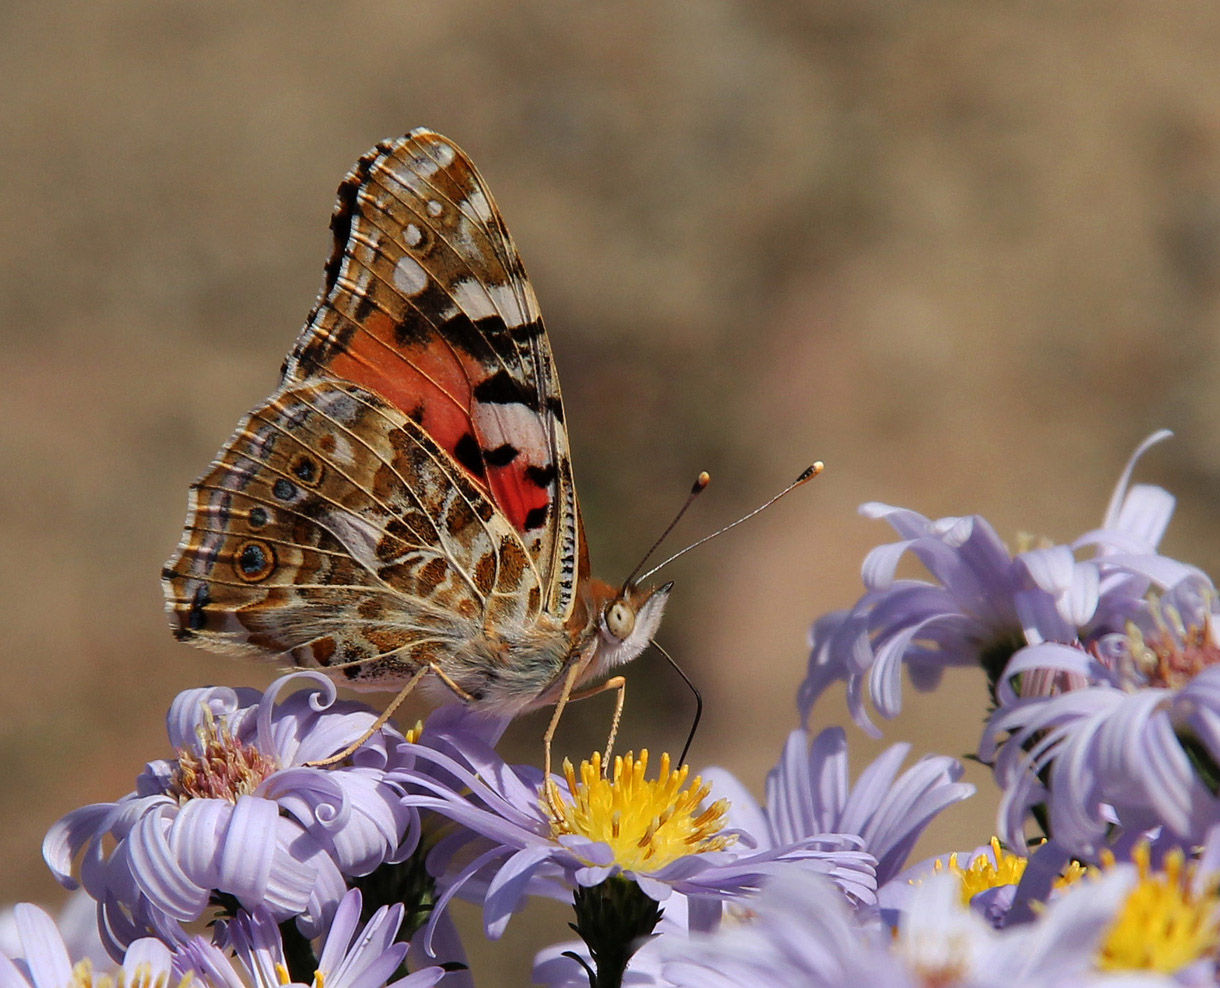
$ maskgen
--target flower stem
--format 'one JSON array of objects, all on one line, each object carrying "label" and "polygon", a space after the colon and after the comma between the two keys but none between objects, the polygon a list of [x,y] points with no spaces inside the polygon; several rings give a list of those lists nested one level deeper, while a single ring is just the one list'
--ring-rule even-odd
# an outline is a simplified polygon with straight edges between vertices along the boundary
[{"label": "flower stem", "polygon": [[620,988],[628,961],[643,939],[653,932],[663,913],[656,901],[645,895],[633,881],[622,876],[614,876],[591,888],[578,888],[572,899],[578,922],[569,925],[586,943],[597,971],[587,969],[591,988]]}]

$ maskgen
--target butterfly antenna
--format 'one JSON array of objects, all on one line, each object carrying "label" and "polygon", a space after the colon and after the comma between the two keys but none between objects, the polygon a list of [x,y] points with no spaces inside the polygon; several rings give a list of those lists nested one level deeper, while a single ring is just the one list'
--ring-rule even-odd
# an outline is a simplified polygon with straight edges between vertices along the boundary
[{"label": "butterfly antenna", "polygon": [[678,768],[684,765],[702,716],[703,708],[702,696],[700,691],[667,651],[654,640],[652,643],[679,675],[694,695],[696,702],[696,711],[685,743],[680,757],[676,763]]},{"label": "butterfly antenna", "polygon": [[640,581],[646,580],[665,566],[693,549],[734,528],[765,510],[792,491],[820,474],[824,469],[824,463],[817,461],[802,472],[798,478],[766,502],[735,521],[685,547],[642,575]]},{"label": "butterfly antenna", "polygon": [[620,594],[621,597],[634,585],[636,576],[651,556],[670,533],[689,508],[695,499],[710,484],[710,473],[702,470],[695,481],[685,502],[670,523],[645,554],[623,584]]}]

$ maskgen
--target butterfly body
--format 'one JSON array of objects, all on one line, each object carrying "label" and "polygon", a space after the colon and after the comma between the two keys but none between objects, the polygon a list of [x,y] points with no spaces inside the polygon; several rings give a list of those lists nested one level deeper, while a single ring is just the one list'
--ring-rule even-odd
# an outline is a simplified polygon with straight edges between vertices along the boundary
[{"label": "butterfly body", "polygon": [[555,701],[562,690],[588,683],[644,650],[658,624],[669,589],[614,588],[593,578],[572,477],[559,383],[534,294],[498,211],[470,159],[440,135],[421,130],[371,149],[344,179],[332,218],[334,243],[321,294],[283,368],[279,389],[244,418],[205,474],[192,485],[183,540],[161,574],[172,626],[177,638],[220,651],[283,659],[297,667],[322,669],[355,688],[394,690],[420,677],[425,688],[495,712],[511,714]]}]

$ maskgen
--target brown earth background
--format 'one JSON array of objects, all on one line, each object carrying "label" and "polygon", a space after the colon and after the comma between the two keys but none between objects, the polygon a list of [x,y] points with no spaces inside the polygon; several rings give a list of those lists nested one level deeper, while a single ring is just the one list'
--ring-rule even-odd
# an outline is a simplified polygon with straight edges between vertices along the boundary
[{"label": "brown earth background", "polygon": [[[332,195],[347,167],[373,142],[427,124],[463,144],[491,183],[537,286],[559,364],[595,569],[612,580],[629,570],[702,468],[714,483],[681,531],[688,538],[737,517],[821,457],[826,476],[757,520],[671,567],[676,589],[661,639],[705,691],[708,712],[691,761],[727,765],[758,789],[792,726],[811,619],[857,596],[861,560],[889,529],[856,517],[856,504],[877,498],[939,516],[980,512],[1009,540],[1025,531],[1065,540],[1096,524],[1127,453],[1152,429],[1168,425],[1178,437],[1146,457],[1139,477],[1168,485],[1181,502],[1165,548],[1217,573],[1214,521],[1220,509],[1220,7],[1213,3],[820,0],[211,4],[166,0],[12,0],[0,7],[0,607],[4,677],[0,695],[0,901],[60,898],[38,855],[42,833],[64,811],[126,793],[145,760],[167,755],[162,715],[176,691],[206,683],[266,685],[273,671],[175,645],[164,626],[157,572],[178,538],[188,487],[247,408],[265,396],[320,282]],[[916,753],[972,751],[986,701],[980,678],[961,673],[932,695],[913,695],[885,741],[912,740]],[[658,658],[631,667],[623,747],[677,750],[687,727],[691,699]],[[566,936],[564,906],[532,905],[494,948],[469,937],[481,986],[525,984],[533,949]],[[997,797],[985,771],[968,768],[980,794],[939,821],[920,852],[972,846],[988,838]],[[565,723],[561,749],[587,755],[602,735],[610,704],[593,700]],[[531,716],[510,731],[512,758],[539,759],[544,717]],[[816,725],[847,721],[839,692],[818,706]],[[879,748],[850,728],[855,770]]]}]

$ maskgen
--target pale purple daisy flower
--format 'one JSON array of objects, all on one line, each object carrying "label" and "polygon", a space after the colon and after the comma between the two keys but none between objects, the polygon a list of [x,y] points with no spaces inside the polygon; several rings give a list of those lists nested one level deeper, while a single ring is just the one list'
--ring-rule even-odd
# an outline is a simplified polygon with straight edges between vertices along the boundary
[{"label": "pale purple daisy flower", "polygon": [[140,939],[130,945],[122,958],[120,971],[108,977],[94,976],[94,960],[86,957],[74,957],[55,923],[44,910],[31,904],[21,902],[13,910],[15,941],[0,952],[0,988],[91,988],[92,984],[116,983],[123,988],[163,988],[185,982],[181,972],[174,969],[174,955],[164,944],[153,938]]},{"label": "pale purple daisy flower", "polygon": [[290,985],[301,985],[305,988],[433,988],[445,974],[443,967],[432,965],[392,981],[407,954],[408,944],[395,941],[405,913],[402,904],[380,907],[364,925],[360,926],[361,894],[353,888],[342,898],[326,933],[311,981],[287,981],[288,965],[279,929],[273,916],[262,906],[250,913],[243,911],[226,924],[218,939],[225,941],[236,956],[236,965],[217,947],[196,936],[179,948],[175,969],[194,973],[214,988],[286,988]]},{"label": "pale purple daisy flower", "polygon": [[1095,971],[1097,949],[1133,881],[1131,874],[1122,872],[1092,884],[1085,894],[1069,896],[1051,905],[1034,925],[999,931],[961,902],[959,883],[954,876],[935,876],[912,890],[909,906],[894,931],[866,920],[846,909],[841,897],[814,876],[791,874],[774,879],[753,904],[754,919],[711,935],[663,939],[653,947],[667,959],[662,968],[663,983],[685,988],[771,988],[783,986],[818,988],[855,988],[860,985],[924,988],[929,985],[963,988],[1066,988],[1070,985],[1172,984],[1163,979],[1106,978]]},{"label": "pale purple daisy flower", "polygon": [[1002,706],[989,719],[979,756],[994,763],[995,777],[1004,790],[1000,813],[1001,833],[1012,844],[1023,837],[1026,817],[1031,807],[1046,804],[1052,837],[1074,853],[1093,859],[1099,848],[1121,837],[1159,828],[1160,842],[1196,846],[1220,817],[1220,802],[1214,794],[1220,771],[1220,617],[1216,588],[1202,575],[1189,577],[1165,593],[1138,601],[1127,615],[1127,631],[1101,636],[1090,651],[1047,644],[1026,648],[1015,656],[1008,672],[1023,678],[1032,668],[1085,674],[1092,685],[1055,696],[1020,696],[1006,677],[999,694]]},{"label": "pale purple daisy flower", "polygon": [[[1140,445],[1130,459],[1114,491],[1101,528],[1087,533],[1069,545],[1038,547],[1012,554],[986,519],[976,515],[933,520],[909,510],[876,503],[862,505],[861,514],[888,521],[903,539],[873,549],[861,571],[867,591],[853,607],[824,617],[812,628],[810,666],[797,705],[806,719],[816,700],[833,681],[845,680],[852,717],[874,736],[879,733],[864,710],[865,687],[876,710],[889,719],[901,709],[900,671],[904,665],[917,689],[934,689],[945,667],[981,667],[995,685],[1012,655],[1026,645],[1052,641],[1074,646],[1120,627],[1113,622],[1156,581],[1165,586],[1197,570],[1155,554],[1173,508],[1173,498],[1159,487],[1130,484],[1131,471],[1145,449],[1169,435],[1159,431]],[[1024,684],[1030,692],[1050,693],[1086,684],[1080,677],[1065,673],[1054,677],[1033,676]],[[897,566],[908,553],[918,558],[935,580],[897,579]],[[1089,559],[1076,558],[1086,548],[1095,553]]]},{"label": "pale purple daisy flower", "polygon": [[860,836],[862,849],[877,858],[876,879],[879,886],[891,880],[903,867],[913,845],[931,820],[947,807],[975,793],[975,786],[960,782],[962,767],[954,758],[927,755],[899,776],[899,768],[910,750],[910,744],[896,744],[885,751],[862,772],[853,787],[850,782],[846,736],[841,728],[828,728],[810,742],[808,731],[797,729],[789,735],[779,762],[767,775],[765,804],[759,808],[747,788],[726,770],[713,768],[704,774],[717,793],[730,801],[729,821],[732,826],[752,836],[760,849],[794,846],[802,840],[820,834],[851,834]]},{"label": "pale purple daisy flower", "polygon": [[[376,721],[376,713],[360,703],[336,702],[334,685],[321,674],[297,673],[278,679],[263,695],[252,689],[207,688],[185,691],[175,699],[166,720],[176,758],[149,763],[137,781],[137,790],[114,803],[92,804],[69,813],[52,827],[44,842],[44,857],[60,882],[73,889],[72,861],[80,855],[79,882],[98,902],[99,923],[113,957],[135,939],[150,933],[172,944],[188,937],[180,924],[201,918],[211,905],[266,907],[278,922],[295,918],[303,935],[313,937],[325,926],[346,889],[345,877],[365,875],[384,862],[402,861],[415,849],[419,818],[388,779],[402,735],[385,726],[346,761],[325,769],[306,765],[341,751]],[[311,687],[278,699],[293,679],[304,679]]]},{"label": "pale purple daisy flower", "polygon": [[[61,936],[69,955],[76,961],[88,959],[96,966],[109,963],[110,958],[100,938],[98,930],[96,902],[83,890],[78,890],[70,895],[55,917],[55,925]],[[0,953],[15,957],[21,950],[21,935],[17,918],[18,906],[0,910]],[[31,907],[24,904],[20,908],[24,910]]]},{"label": "pale purple daisy flower", "polygon": [[[784,847],[753,849],[737,833],[722,830],[723,804],[703,805],[707,790],[698,779],[685,789],[686,769],[671,772],[664,756],[657,782],[643,780],[647,757],[616,759],[611,779],[602,779],[598,757],[583,766],[580,781],[569,765],[566,779],[555,781],[557,802],[566,812],[561,820],[541,797],[542,773],[532,766],[510,766],[489,747],[464,734],[446,746],[444,732],[435,732],[430,746],[405,745],[425,768],[394,773],[410,794],[405,801],[451,818],[460,828],[440,841],[429,856],[429,867],[444,890],[433,915],[439,915],[455,894],[482,903],[487,934],[496,939],[527,894],[569,899],[577,888],[592,888],[617,875],[629,878],[651,899],[664,902],[675,892],[718,914],[721,899],[754,891],[768,874],[794,868],[817,871],[834,879],[847,894],[860,901],[872,902],[875,888],[872,857],[858,849],[859,837],[836,834],[811,835]],[[611,804],[621,810],[623,829],[616,839],[608,836],[618,826],[609,819]],[[662,819],[665,826],[645,827],[648,821]]]},{"label": "pale purple daisy flower", "polygon": [[154,937],[137,940],[127,947],[116,975],[101,975],[88,960],[74,962],[60,931],[43,909],[20,903],[14,910],[19,941],[17,947],[0,954],[0,988],[90,988],[116,984],[121,988],[190,988],[290,988],[431,988],[446,974],[441,967],[431,966],[392,981],[407,952],[407,944],[394,942],[403,916],[402,906],[382,907],[358,930],[362,897],[353,889],[339,903],[310,981],[290,981],[280,932],[271,914],[260,906],[252,915],[241,911],[228,925],[226,939],[235,953],[237,963],[217,947],[195,935],[172,949]]}]

